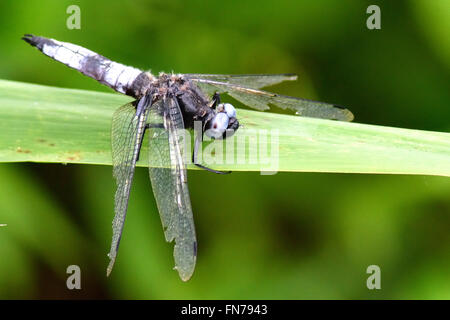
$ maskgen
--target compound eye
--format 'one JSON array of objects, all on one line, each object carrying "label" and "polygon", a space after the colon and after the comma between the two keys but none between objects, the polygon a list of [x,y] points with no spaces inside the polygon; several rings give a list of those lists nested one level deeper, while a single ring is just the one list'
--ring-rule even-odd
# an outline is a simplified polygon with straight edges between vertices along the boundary
[{"label": "compound eye", "polygon": [[223,134],[228,127],[229,119],[226,113],[220,112],[221,113],[217,113],[211,121],[211,127],[204,133],[209,137],[218,139],[218,138],[222,137]]},{"label": "compound eye", "polygon": [[226,103],[223,105],[224,111],[227,114],[228,118],[235,118],[236,116],[236,110],[233,105],[229,104],[230,103]]}]

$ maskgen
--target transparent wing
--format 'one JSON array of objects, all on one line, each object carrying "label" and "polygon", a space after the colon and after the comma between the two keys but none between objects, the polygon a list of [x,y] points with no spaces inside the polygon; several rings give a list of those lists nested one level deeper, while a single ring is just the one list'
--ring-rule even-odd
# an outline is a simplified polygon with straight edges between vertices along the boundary
[{"label": "transparent wing", "polygon": [[112,225],[113,229],[113,234],[110,252],[108,255],[110,262],[107,269],[107,275],[110,274],[114,265],[122,233],[128,205],[129,196],[137,159],[145,127],[147,110],[140,115],[136,115],[136,108],[131,102],[119,108],[114,114],[112,122],[112,131],[111,135],[112,147],[113,175],[116,178],[117,188],[115,195],[115,214]]},{"label": "transparent wing", "polygon": [[239,85],[206,79],[192,78],[191,80],[195,82],[203,91],[209,94],[216,92],[224,93],[225,92],[237,100],[250,107],[259,110],[266,110],[270,108],[270,105],[274,105],[284,109],[289,109],[295,111],[297,115],[309,117],[338,120],[343,121],[352,121],[354,117],[352,113],[346,108],[336,105],[299,98],[291,97],[268,92]]},{"label": "transparent wing", "polygon": [[288,81],[297,80],[297,74],[258,74],[228,75],[206,74],[185,74],[188,78],[193,79],[200,79],[220,82],[228,84],[231,84],[243,86],[251,88],[258,89],[265,87],[274,85],[280,83],[284,81]]},{"label": "transparent wing", "polygon": [[182,115],[176,99],[169,98],[153,106],[149,115],[149,170],[150,178],[165,234],[166,241],[170,242],[175,240],[174,252],[175,268],[183,281],[187,281],[192,275],[195,267],[197,250],[196,236],[187,182],[187,173],[185,165],[184,144],[185,133]]}]

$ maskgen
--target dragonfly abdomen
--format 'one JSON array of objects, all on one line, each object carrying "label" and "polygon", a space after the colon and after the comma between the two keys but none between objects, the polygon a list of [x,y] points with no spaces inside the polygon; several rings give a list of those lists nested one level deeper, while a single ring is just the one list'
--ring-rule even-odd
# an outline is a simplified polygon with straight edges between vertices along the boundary
[{"label": "dragonfly abdomen", "polygon": [[[133,86],[133,82],[139,77],[139,82],[149,79],[149,73],[145,73],[138,69],[121,64],[110,60],[105,57],[83,47],[69,43],[31,35],[25,35],[22,39],[34,46],[46,55],[57,61],[58,61],[110,87],[116,91],[130,95],[137,96],[135,89],[137,86]],[[138,86],[141,88],[142,83]]]}]

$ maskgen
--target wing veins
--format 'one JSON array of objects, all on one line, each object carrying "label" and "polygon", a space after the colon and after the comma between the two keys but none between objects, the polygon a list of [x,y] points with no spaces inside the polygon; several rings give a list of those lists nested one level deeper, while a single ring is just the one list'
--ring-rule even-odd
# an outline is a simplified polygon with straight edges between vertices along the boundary
[{"label": "wing veins", "polygon": [[[184,155],[181,141],[185,132],[181,111],[175,98],[168,98],[163,100],[161,106],[151,110],[149,118],[150,127],[149,132],[150,141],[149,156],[149,173],[154,195],[156,200],[162,223],[166,241],[171,242],[175,240],[174,252],[175,266],[182,280],[186,281],[191,277],[195,267],[196,257],[196,241],[195,230],[187,182],[187,173],[183,155]],[[164,124],[164,129],[156,125],[162,123]]]},{"label": "wing veins", "polygon": [[301,98],[287,96],[238,85],[216,81],[201,79],[191,79],[199,84],[200,88],[209,93],[213,91],[217,91],[223,93],[227,93],[231,96],[249,107],[259,110],[266,110],[270,108],[270,105],[274,105],[284,109],[291,109],[298,115],[309,117],[338,120],[343,121],[352,121],[354,117],[352,113],[347,109],[337,105]]},{"label": "wing veins", "polygon": [[122,234],[127,211],[129,198],[137,160],[139,154],[141,143],[145,129],[146,119],[151,101],[150,97],[144,97],[138,103],[143,103],[144,111],[139,115],[136,114],[136,110],[130,102],[117,110],[113,115],[112,132],[111,138],[112,142],[113,164],[113,174],[116,180],[117,186],[115,197],[115,215],[113,221],[113,233],[110,251],[108,255],[110,262],[107,268],[107,276],[111,273],[117,254]]}]

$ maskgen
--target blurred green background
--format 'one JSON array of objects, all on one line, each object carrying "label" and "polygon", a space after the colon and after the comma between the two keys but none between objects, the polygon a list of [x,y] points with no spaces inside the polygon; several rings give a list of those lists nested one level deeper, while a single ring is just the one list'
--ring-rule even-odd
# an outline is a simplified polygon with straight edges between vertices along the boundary
[{"label": "blurred green background", "polygon": [[[105,275],[112,230],[114,184],[111,167],[26,163],[0,165],[0,222],[9,226],[0,228],[0,298],[28,298],[245,299],[450,299],[450,180],[442,177],[297,173],[281,173],[271,176],[236,172],[226,177],[202,171],[189,171],[189,182],[199,244],[199,253],[196,271],[189,283],[183,283],[173,269],[172,244],[166,244],[145,168],[138,168],[117,264],[109,280]],[[423,1],[184,1],[180,0],[138,1],[22,1],[2,0],[0,4],[0,78],[62,87],[106,91],[111,90],[46,57],[19,39],[26,32],[81,45],[120,62],[144,69],[189,73],[299,73],[299,81],[270,88],[281,93],[346,105],[356,116],[355,122],[447,132],[450,128],[450,2],[445,0]],[[66,287],[66,267],[72,264],[80,265],[82,272],[82,290],[69,291]],[[375,3],[381,7],[382,30],[366,29],[366,7]],[[75,3],[81,7],[81,30],[68,30],[66,7]],[[381,290],[368,290],[366,268],[373,263],[381,268]]]}]

